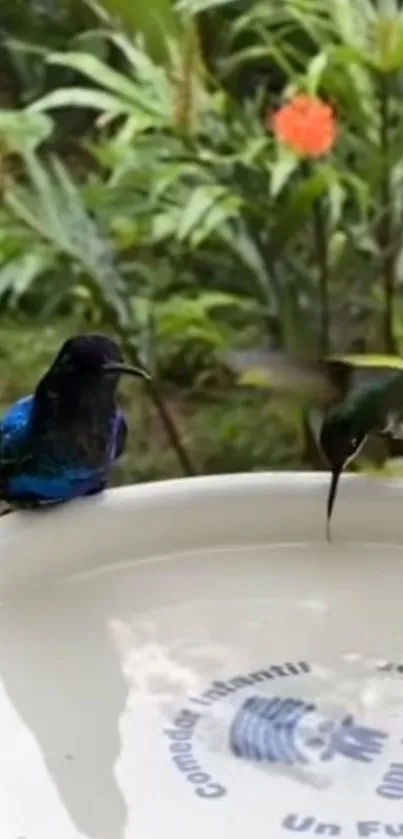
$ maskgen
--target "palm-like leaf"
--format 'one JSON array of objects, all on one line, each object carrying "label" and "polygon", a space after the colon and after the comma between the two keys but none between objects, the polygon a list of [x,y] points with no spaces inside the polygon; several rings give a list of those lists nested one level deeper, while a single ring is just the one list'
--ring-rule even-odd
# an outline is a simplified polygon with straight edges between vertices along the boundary
[{"label": "palm-like leaf", "polygon": [[125,299],[125,285],[115,265],[115,255],[111,244],[99,230],[95,222],[88,213],[82,201],[79,190],[61,162],[54,157],[47,170],[34,154],[25,155],[29,186],[14,186],[6,190],[4,200],[9,210],[41,239],[52,246],[55,251],[68,257],[81,267],[91,291],[98,301],[102,300],[102,308],[107,308],[118,320],[120,325],[127,329],[130,324],[128,309]]}]

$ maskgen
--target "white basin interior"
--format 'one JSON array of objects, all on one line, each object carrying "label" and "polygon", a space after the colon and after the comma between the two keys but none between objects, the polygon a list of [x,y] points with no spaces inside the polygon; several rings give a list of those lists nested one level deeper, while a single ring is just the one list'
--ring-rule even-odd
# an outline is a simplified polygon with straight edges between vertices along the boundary
[{"label": "white basin interior", "polygon": [[334,516],[332,544],[324,540],[324,512],[328,475],[240,475],[166,482],[111,491],[104,496],[44,513],[17,513],[0,521],[0,839],[246,839],[286,839],[292,836],[403,836],[403,482],[343,476]]}]

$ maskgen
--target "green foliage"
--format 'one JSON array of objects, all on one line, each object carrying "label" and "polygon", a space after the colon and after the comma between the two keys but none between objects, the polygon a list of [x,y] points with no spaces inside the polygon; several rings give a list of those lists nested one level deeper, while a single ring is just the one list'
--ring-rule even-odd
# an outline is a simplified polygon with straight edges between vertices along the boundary
[{"label": "green foliage", "polygon": [[25,110],[18,111],[2,109],[0,112],[0,145],[3,155],[8,154],[23,154],[32,151],[45,140],[50,136],[53,126],[51,119],[44,114],[36,114],[30,113]]},{"label": "green foliage", "polygon": [[[139,356],[153,370],[178,421],[181,433],[202,470],[225,470],[310,461],[301,404],[269,402],[266,415],[261,394],[237,392],[220,363],[220,350],[229,344],[263,343],[296,353],[398,351],[402,337],[403,227],[403,118],[400,104],[403,74],[403,14],[397,2],[302,0],[254,0],[245,6],[232,0],[181,0],[175,6],[163,0],[154,5],[118,0],[90,3],[91,28],[41,52],[43,66],[56,82],[24,109],[0,112],[1,191],[4,199],[0,220],[0,304],[4,310],[37,317],[42,307],[51,317],[69,316],[77,323],[106,326],[118,334],[127,351]],[[332,102],[337,120],[336,144],[325,158],[307,161],[274,138],[269,117],[282,100],[300,91]],[[67,115],[83,115],[90,128],[83,142],[84,170],[50,147]],[[204,439],[211,431],[217,447],[206,451]],[[158,393],[153,397],[162,417]]]},{"label": "green foliage", "polygon": [[157,60],[166,61],[169,55],[168,40],[180,37],[180,19],[173,5],[171,0],[155,0],[151,3],[146,1],[133,3],[129,0],[101,0],[100,5],[108,12],[112,19],[120,23],[123,28],[130,31],[135,36],[140,33],[147,53]]}]

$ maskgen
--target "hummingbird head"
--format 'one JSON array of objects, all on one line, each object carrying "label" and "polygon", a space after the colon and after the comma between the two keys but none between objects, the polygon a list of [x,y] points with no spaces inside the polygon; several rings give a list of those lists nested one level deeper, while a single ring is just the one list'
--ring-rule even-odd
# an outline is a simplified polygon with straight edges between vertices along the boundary
[{"label": "hummingbird head", "polygon": [[338,408],[334,408],[325,418],[319,436],[319,442],[321,450],[332,472],[331,480],[327,502],[327,538],[330,542],[330,522],[336,496],[339,480],[344,467],[355,457],[366,439],[367,431],[358,428],[354,417],[348,412],[343,412]]},{"label": "hummingbird head", "polygon": [[125,364],[121,351],[117,343],[105,335],[88,333],[69,338],[62,346],[49,372],[54,377],[67,380],[73,378],[84,379],[88,382],[92,380],[99,380],[104,377],[110,378],[116,382],[119,375],[126,374],[150,380],[149,374],[141,368]]}]

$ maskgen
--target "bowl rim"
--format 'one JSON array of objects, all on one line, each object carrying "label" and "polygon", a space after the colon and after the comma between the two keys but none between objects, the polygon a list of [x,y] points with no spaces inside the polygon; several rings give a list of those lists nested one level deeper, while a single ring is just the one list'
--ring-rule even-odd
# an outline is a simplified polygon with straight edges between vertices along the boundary
[{"label": "bowl rim", "polygon": [[45,576],[51,579],[65,577],[72,573],[89,573],[95,568],[121,562],[129,556],[133,562],[156,555],[166,555],[222,546],[275,543],[323,543],[323,550],[332,549],[340,542],[403,545],[403,479],[347,474],[342,476],[332,524],[333,541],[329,546],[325,540],[325,503],[329,482],[329,472],[254,472],[184,478],[112,488],[100,496],[74,501],[53,509],[17,512],[0,519],[0,596],[21,585],[43,584]]}]

